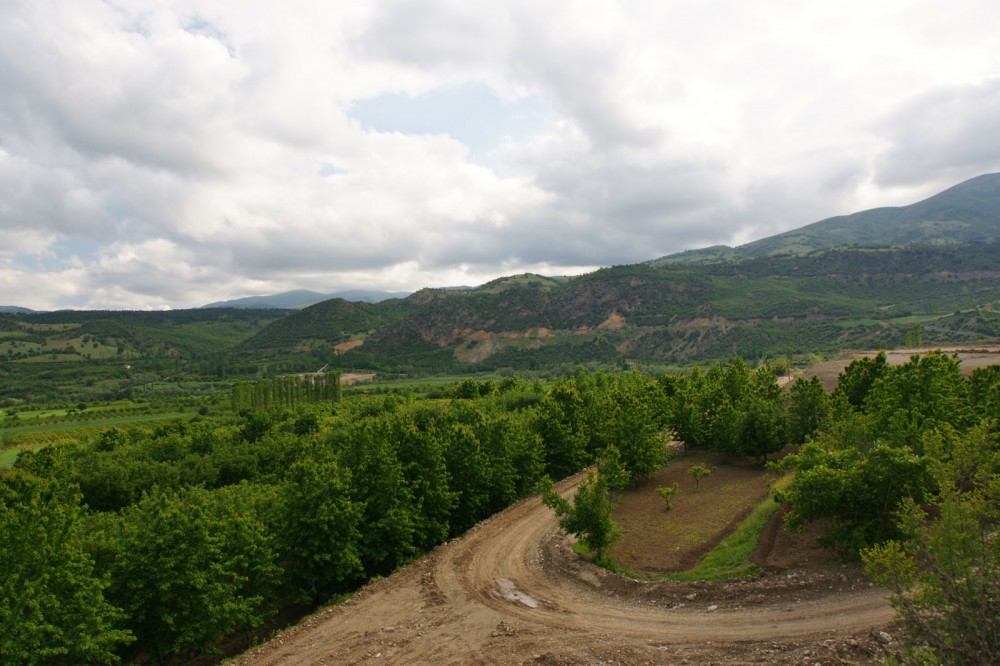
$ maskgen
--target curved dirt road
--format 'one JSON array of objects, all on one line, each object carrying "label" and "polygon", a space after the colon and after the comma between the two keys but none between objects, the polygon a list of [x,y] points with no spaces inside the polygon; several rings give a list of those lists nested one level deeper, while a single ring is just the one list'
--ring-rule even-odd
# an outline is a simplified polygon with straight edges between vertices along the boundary
[{"label": "curved dirt road", "polygon": [[[871,661],[889,637],[877,631],[892,618],[884,593],[866,583],[851,568],[773,572],[752,581],[689,584],[640,582],[611,574],[574,555],[569,539],[559,530],[553,513],[534,496],[513,506],[394,575],[371,584],[345,604],[323,610],[259,648],[243,655],[238,664],[343,664],[366,663],[409,664],[600,664],[723,663],[863,663]],[[561,492],[569,493],[581,476],[560,483]]]}]

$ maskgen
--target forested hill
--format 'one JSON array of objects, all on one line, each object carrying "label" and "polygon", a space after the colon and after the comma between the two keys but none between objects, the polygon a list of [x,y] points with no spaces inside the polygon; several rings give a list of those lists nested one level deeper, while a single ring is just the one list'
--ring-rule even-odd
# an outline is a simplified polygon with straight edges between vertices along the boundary
[{"label": "forested hill", "polygon": [[845,348],[898,346],[918,339],[929,344],[980,340],[1000,337],[996,306],[1000,301],[1000,243],[837,249],[800,255],[773,255],[736,262],[655,267],[645,264],[611,267],[573,278],[550,278],[530,274],[511,276],[467,290],[425,289],[406,298],[371,304],[334,299],[304,309],[272,323],[242,343],[239,353],[264,358],[311,357],[312,363],[341,368],[424,373],[511,369],[538,369],[586,363],[602,366],[629,364],[679,364],[740,354],[749,357],[835,352]]},{"label": "forested hill", "polygon": [[263,329],[245,341],[240,349],[247,352],[324,348],[347,344],[353,339],[392,324],[416,312],[417,306],[410,300],[390,299],[376,303],[354,302],[335,297],[292,313]]},{"label": "forested hill", "polygon": [[0,313],[0,400],[21,399],[31,401],[73,398],[87,400],[111,398],[127,394],[130,389],[168,376],[221,379],[230,378],[235,370],[257,373],[255,367],[245,365],[233,351],[237,345],[267,325],[288,315],[288,311],[273,309],[260,310],[206,309],[147,312],[111,311],[65,311],[45,313]]},{"label": "forested hill", "polygon": [[887,246],[991,243],[1000,241],[1000,173],[981,175],[950,188],[925,200],[904,207],[884,207],[831,218],[734,248],[719,246],[674,254],[654,260],[653,265],[731,261],[773,254],[797,254],[848,246]]}]

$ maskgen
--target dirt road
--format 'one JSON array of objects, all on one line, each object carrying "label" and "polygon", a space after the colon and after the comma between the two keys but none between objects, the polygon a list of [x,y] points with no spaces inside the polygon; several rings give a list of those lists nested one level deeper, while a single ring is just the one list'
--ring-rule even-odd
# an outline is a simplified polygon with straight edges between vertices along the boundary
[{"label": "dirt road", "polygon": [[[869,585],[854,568],[838,565],[822,568],[776,570],[752,580],[723,583],[642,582],[609,573],[580,558],[572,550],[572,543],[559,529],[551,511],[532,497],[502,512],[396,574],[372,583],[345,604],[321,611],[270,642],[240,657],[235,663],[258,666],[274,664],[537,664],[868,663],[892,640],[881,628],[892,618],[883,592]],[[579,476],[559,484],[565,495],[581,480]]]}]

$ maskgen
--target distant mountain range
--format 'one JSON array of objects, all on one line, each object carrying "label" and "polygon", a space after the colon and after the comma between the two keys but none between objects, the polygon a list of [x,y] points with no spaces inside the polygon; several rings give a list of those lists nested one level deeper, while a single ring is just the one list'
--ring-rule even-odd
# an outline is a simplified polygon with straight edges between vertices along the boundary
[{"label": "distant mountain range", "polygon": [[323,293],[307,290],[295,290],[276,294],[247,297],[210,303],[201,308],[236,308],[259,309],[265,308],[288,309],[298,309],[324,301],[336,298],[352,301],[375,303],[394,298],[402,298],[407,296],[412,292],[389,292],[369,290],[347,290],[327,293]]}]

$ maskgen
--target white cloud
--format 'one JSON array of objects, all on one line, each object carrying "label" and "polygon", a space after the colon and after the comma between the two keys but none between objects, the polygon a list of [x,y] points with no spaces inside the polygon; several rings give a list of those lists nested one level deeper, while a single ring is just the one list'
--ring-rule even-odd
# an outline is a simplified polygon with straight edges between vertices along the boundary
[{"label": "white cloud", "polygon": [[889,144],[876,158],[876,180],[887,185],[922,183],[944,177],[960,177],[970,171],[984,171],[995,168],[1000,150],[1000,76],[973,85],[941,87],[926,91],[903,104],[880,123],[878,129]]},{"label": "white cloud", "polygon": [[[946,7],[931,0],[804,5],[790,0],[759,4],[719,0],[563,0],[543,4],[519,0],[473,4],[451,0],[382,0],[360,3],[115,0],[11,0],[0,6],[0,273],[0,303],[40,307],[173,307],[300,287],[324,290],[352,287],[415,289],[426,285],[471,284],[522,270],[563,274],[715,243],[745,241],[860,208],[908,202],[978,173],[1000,169],[1000,36],[983,18],[994,10],[986,0]],[[403,113],[425,114],[407,125]]]}]

